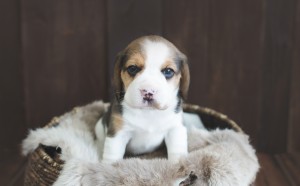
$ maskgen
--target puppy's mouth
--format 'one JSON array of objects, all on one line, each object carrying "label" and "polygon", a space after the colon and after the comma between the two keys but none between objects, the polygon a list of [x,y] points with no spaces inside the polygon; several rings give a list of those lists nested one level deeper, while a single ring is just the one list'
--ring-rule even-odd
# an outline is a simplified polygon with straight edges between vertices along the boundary
[{"label": "puppy's mouth", "polygon": [[127,104],[128,105],[133,108],[140,109],[156,110],[165,110],[169,107],[167,105],[163,105],[159,104],[156,100],[145,100],[143,99],[141,104],[136,105],[125,101]]},{"label": "puppy's mouth", "polygon": [[167,109],[167,106],[163,106],[156,101],[152,99],[145,99],[144,97],[143,102],[144,106],[145,104],[144,108],[150,109],[165,110]]}]

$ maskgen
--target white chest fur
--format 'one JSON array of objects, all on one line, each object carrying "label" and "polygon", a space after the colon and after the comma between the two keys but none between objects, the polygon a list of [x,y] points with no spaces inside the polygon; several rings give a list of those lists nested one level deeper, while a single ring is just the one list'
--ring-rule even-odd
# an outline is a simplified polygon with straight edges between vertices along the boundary
[{"label": "white chest fur", "polygon": [[172,110],[148,110],[142,109],[144,110],[128,108],[125,109],[123,114],[124,124],[124,133],[125,131],[131,136],[127,145],[127,150],[134,154],[139,154],[153,151],[159,146],[160,146],[165,138],[171,130],[175,128],[182,127],[182,112],[176,113]]}]

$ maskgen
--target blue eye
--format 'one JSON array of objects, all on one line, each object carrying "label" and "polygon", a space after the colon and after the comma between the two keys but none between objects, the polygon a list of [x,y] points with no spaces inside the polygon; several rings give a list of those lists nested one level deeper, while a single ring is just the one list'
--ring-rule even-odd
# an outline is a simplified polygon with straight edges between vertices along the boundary
[{"label": "blue eye", "polygon": [[126,69],[129,75],[132,76],[134,76],[142,69],[140,68],[139,67],[135,65],[130,65],[132,66],[127,67],[127,69]]},{"label": "blue eye", "polygon": [[167,80],[168,79],[169,79],[173,77],[175,73],[173,69],[169,68],[166,68],[161,71]]}]

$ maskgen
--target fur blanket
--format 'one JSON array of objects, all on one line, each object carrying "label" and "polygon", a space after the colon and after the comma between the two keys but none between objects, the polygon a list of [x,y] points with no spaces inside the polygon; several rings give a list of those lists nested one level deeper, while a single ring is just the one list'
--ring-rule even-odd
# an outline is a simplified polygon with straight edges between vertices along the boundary
[{"label": "fur blanket", "polygon": [[155,185],[199,185],[246,186],[251,184],[255,179],[259,166],[255,151],[249,143],[248,136],[242,133],[235,132],[232,130],[220,130],[208,131],[192,124],[192,120],[185,119],[188,126],[188,141],[189,155],[183,158],[177,163],[171,162],[164,158],[159,158],[158,154],[149,156],[153,159],[143,159],[146,157],[138,157],[128,158],[113,164],[105,164],[100,162],[99,158],[99,154],[95,140],[94,128],[96,123],[102,115],[107,109],[108,105],[100,101],[97,101],[86,106],[78,108],[60,117],[58,126],[52,127],[48,127],[30,130],[29,134],[22,144],[23,154],[26,155],[33,151],[41,144],[48,146],[59,146],[62,150],[61,159],[65,161],[65,165],[60,175],[54,185],[87,186],[103,185],[107,186],[120,185],[142,185],[146,186]]}]

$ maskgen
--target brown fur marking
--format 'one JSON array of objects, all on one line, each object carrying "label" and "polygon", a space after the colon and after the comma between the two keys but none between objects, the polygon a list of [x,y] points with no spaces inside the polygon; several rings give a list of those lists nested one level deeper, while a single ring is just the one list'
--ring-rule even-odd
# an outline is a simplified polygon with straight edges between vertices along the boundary
[{"label": "brown fur marking", "polygon": [[121,71],[121,77],[124,87],[125,91],[126,91],[128,87],[133,80],[134,78],[138,76],[138,74],[142,73],[145,63],[144,56],[140,53],[136,53],[132,55],[127,62],[126,61],[125,68],[126,68],[132,65],[135,65],[142,69],[135,77],[130,76],[127,71]]},{"label": "brown fur marking", "polygon": [[109,125],[108,132],[107,131],[108,136],[114,136],[118,131],[122,129],[123,125],[123,119],[121,115],[122,114],[116,113],[112,113],[111,117],[111,121]]},{"label": "brown fur marking", "polygon": [[145,64],[145,59],[143,54],[139,52],[140,53],[135,53],[131,55],[133,56],[130,56],[129,60],[126,62],[125,67],[128,67],[132,65],[135,65],[141,68],[143,68]]},{"label": "brown fur marking", "polygon": [[173,69],[176,74],[178,71],[177,66],[174,62],[173,60],[167,60],[161,67],[161,69],[168,68],[169,68]]},{"label": "brown fur marking", "polygon": [[185,99],[186,101],[188,92],[190,81],[190,76],[189,69],[188,65],[186,61],[184,61],[182,65],[181,72],[180,87],[180,91],[182,95],[183,99]]}]

